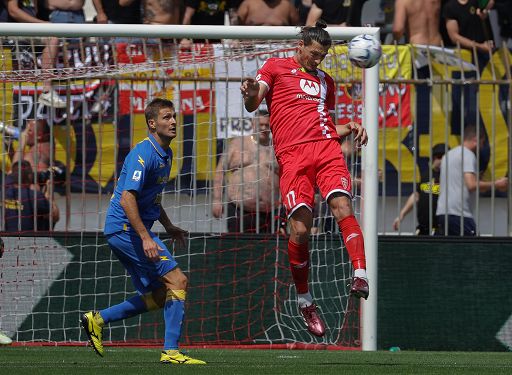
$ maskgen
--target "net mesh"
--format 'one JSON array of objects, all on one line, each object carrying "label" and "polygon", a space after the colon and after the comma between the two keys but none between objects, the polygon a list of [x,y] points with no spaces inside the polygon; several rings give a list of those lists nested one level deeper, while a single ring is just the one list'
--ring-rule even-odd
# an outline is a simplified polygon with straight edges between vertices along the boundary
[{"label": "net mesh", "polygon": [[[35,237],[22,229],[5,238],[6,251],[0,265],[0,328],[20,342],[75,342],[87,340],[77,324],[81,313],[119,303],[135,293],[124,269],[111,253],[101,233],[110,194],[125,157],[132,146],[145,137],[144,104],[155,96],[166,97],[174,101],[180,114],[178,136],[172,143],[174,162],[162,202],[173,223],[191,232],[187,249],[174,249],[171,242],[166,242],[190,280],[182,343],[190,345],[291,344],[319,344],[347,348],[359,348],[359,304],[348,297],[351,265],[335,222],[320,198],[315,211],[315,233],[310,240],[311,256],[310,287],[328,328],[326,336],[321,339],[310,335],[298,313],[295,290],[288,267],[286,236],[277,234],[282,224],[279,197],[270,199],[273,209],[268,230],[255,229],[252,233],[227,233],[229,217],[228,179],[234,171],[216,167],[223,156],[229,154],[233,138],[259,136],[252,128],[252,116],[244,112],[239,89],[242,77],[252,76],[269,56],[292,56],[294,43],[290,41],[231,42],[217,45],[199,44],[185,52],[169,40],[78,40],[59,43],[59,58],[53,68],[43,70],[41,63],[45,42],[39,39],[4,38],[2,42],[1,90],[2,108],[2,193],[8,191],[13,155],[32,156],[34,168],[44,171],[59,164],[64,170],[59,178],[53,173],[48,176],[57,193],[53,198],[60,210],[60,219],[54,223],[54,234]],[[360,120],[361,72],[349,67],[344,45],[332,48],[323,65],[338,84],[337,105],[338,123]],[[160,344],[163,336],[162,312],[153,312],[109,325],[105,330],[105,341],[113,343],[133,343]],[[30,119],[44,120],[48,125],[50,150],[46,161],[41,166],[41,155],[7,131],[15,127],[23,135]],[[67,103],[64,109],[51,108],[37,102],[47,79],[57,95]],[[258,166],[252,180],[238,181],[240,191],[256,186],[256,192],[263,191],[274,166],[262,171]],[[358,150],[347,140],[344,150],[354,180],[358,179],[360,168]],[[214,181],[217,171],[226,176],[221,185],[222,218],[213,216]],[[354,209],[359,214],[360,189],[357,181],[354,185]],[[254,216],[257,223],[263,221],[263,214]],[[258,145],[256,154],[259,158],[264,150]],[[154,231],[163,233],[163,228],[155,224]],[[242,161],[249,150],[241,149]]]}]

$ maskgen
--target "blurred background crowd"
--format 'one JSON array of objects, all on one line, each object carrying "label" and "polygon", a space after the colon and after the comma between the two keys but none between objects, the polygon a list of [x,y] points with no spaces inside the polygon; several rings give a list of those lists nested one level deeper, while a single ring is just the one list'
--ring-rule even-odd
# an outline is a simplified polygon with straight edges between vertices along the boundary
[{"label": "blurred background crowd", "polygon": [[[474,62],[480,71],[497,48],[512,48],[512,0],[193,0],[0,0],[0,22],[49,23],[92,23],[178,25],[262,25],[271,26],[314,25],[319,18],[331,26],[379,26],[382,44],[406,44],[453,47],[471,50]],[[55,228],[57,222],[72,220],[70,202],[59,205],[68,211],[65,215],[60,214],[53,195],[53,189],[62,194],[79,191],[98,191],[107,192],[108,188],[90,188],[87,181],[91,179],[76,167],[72,173],[55,158],[53,136],[62,130],[55,124],[65,124],[75,111],[83,110],[89,117],[76,115],[75,132],[80,135],[82,123],[104,122],[110,109],[119,134],[130,130],[134,120],[131,116],[139,98],[133,98],[133,88],[124,88],[130,98],[113,111],[110,107],[117,105],[102,99],[114,95],[116,84],[110,80],[91,81],[91,92],[95,89],[93,104],[79,108],[77,101],[83,104],[83,99],[72,98],[68,88],[57,87],[58,76],[54,76],[35,84],[28,95],[20,87],[18,96],[12,101],[24,104],[12,110],[18,124],[8,119],[5,110],[0,120],[1,133],[19,141],[16,147],[7,147],[11,166],[1,169],[10,175],[5,178],[4,210],[6,230],[63,229],[63,224]],[[417,211],[418,220],[412,225],[423,234],[431,234],[435,221],[442,156],[457,144],[446,137],[442,142],[432,142],[414,157],[429,159],[421,168],[422,175],[408,178],[420,183],[412,187],[412,191],[401,191],[398,187],[402,182],[400,173],[389,174],[390,166],[381,165],[380,180],[387,193],[398,196],[393,219],[387,218],[385,230],[402,231],[405,227],[403,221],[409,212]],[[478,85],[464,85],[464,103],[446,109],[446,118],[457,119],[464,115],[463,124],[452,125],[451,133],[462,138],[471,133],[477,157],[482,166],[489,161],[490,147],[501,134],[481,132],[487,138],[479,148],[480,130],[475,134],[464,128],[477,125],[478,100],[487,101],[489,96],[478,97]],[[31,43],[11,48],[19,55],[18,68],[23,65],[25,55],[38,55],[32,58],[45,71],[60,70],[56,63],[63,43],[52,36],[44,40],[37,51]],[[430,79],[431,66],[415,66],[417,108],[416,125],[422,123],[429,134],[433,133],[428,126],[429,113],[423,113],[434,98],[433,90],[423,87],[423,79]],[[223,188],[219,186],[212,202],[205,203],[207,213],[218,219],[222,217]],[[494,188],[482,185],[480,191],[505,195],[508,176],[492,176]],[[266,220],[256,219],[274,230],[282,227],[282,218],[277,214]],[[358,154],[347,141],[343,147],[347,159],[360,159]],[[216,139],[217,160],[229,151],[223,143],[224,139]],[[449,95],[461,97],[461,90],[454,74],[453,91],[438,95],[443,98]],[[399,143],[407,146],[410,153],[416,148],[412,137],[420,136],[410,131],[408,138]],[[314,223],[319,232],[333,231],[328,219]],[[236,174],[236,170],[218,164],[225,169],[217,170],[219,185],[223,187],[223,173]],[[186,50],[195,42],[205,42],[200,39],[182,39],[174,41]],[[326,218],[325,208],[319,201],[316,209],[318,218]],[[122,148],[129,149],[129,145],[121,145],[125,138],[119,137],[119,161],[123,156]],[[84,160],[93,153],[87,148],[81,159],[92,164],[95,160]],[[504,94],[499,98],[504,104],[503,113],[509,112]],[[184,125],[197,123],[197,118],[183,119]],[[25,110],[25,104],[32,101],[40,104]],[[190,173],[193,167],[182,167],[182,174]],[[184,126],[184,138],[193,136]],[[228,217],[244,216],[228,212]],[[356,184],[360,177],[353,173]],[[69,188],[69,180],[77,186]],[[85,60],[91,57],[81,52]],[[246,139],[249,146],[255,140]],[[22,201],[35,203],[21,205]],[[383,125],[393,130],[393,125]],[[402,202],[402,195],[408,199]]]},{"label": "blurred background crowd", "polygon": [[[481,43],[480,38],[498,45],[503,41],[510,43],[512,36],[512,0],[492,0],[485,2],[474,0],[1,0],[0,5],[0,22],[32,22],[77,23],[86,22],[126,24],[142,24],[243,25],[269,25],[278,26],[301,25],[313,25],[317,19],[322,18],[330,25],[351,26],[371,25],[381,27],[382,42],[389,43],[396,39],[399,43],[414,43],[453,46],[458,42],[464,47],[466,43],[456,37],[457,33],[466,38]],[[450,26],[451,21],[457,21],[457,30]],[[418,37],[422,34],[429,35],[427,39]],[[485,3],[485,9],[478,9]]]}]

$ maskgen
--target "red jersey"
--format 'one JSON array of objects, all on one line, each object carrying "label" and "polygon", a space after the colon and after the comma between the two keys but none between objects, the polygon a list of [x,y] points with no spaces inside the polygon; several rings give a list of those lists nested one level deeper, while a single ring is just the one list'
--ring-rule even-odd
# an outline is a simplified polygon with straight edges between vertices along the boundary
[{"label": "red jersey", "polygon": [[329,112],[334,111],[335,101],[335,87],[333,79],[326,73],[318,68],[316,76],[305,72],[301,65],[296,62],[292,56],[288,58],[269,58],[259,70],[255,80],[268,86],[268,91],[265,97],[270,115],[270,124],[273,137],[273,143],[276,154],[288,147],[302,143],[330,139],[339,139],[336,129]]}]

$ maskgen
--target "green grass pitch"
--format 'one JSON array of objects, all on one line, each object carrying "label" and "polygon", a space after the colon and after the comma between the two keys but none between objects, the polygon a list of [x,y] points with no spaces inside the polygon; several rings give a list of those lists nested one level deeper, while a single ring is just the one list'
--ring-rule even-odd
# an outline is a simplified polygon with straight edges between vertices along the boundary
[{"label": "green grass pitch", "polygon": [[476,374],[480,375],[499,374],[512,374],[512,353],[478,352],[421,352],[409,351],[389,352],[385,351],[369,352],[362,352],[311,350],[284,350],[190,349],[186,350],[188,354],[207,361],[207,366],[189,366],[163,365],[159,364],[159,349],[107,347],[105,358],[100,358],[87,347],[0,347],[0,374],[15,375],[21,374],[40,375],[123,374],[152,375],[170,373],[174,374],[215,375],[251,375],[290,374],[297,375],[310,374],[314,375],[421,374]]}]

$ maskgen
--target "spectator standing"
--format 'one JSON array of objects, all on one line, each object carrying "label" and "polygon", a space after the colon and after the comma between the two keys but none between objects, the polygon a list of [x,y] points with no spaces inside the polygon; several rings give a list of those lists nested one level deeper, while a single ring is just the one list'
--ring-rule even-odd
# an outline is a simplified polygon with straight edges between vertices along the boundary
[{"label": "spectator standing", "polygon": [[39,23],[46,23],[46,21],[42,20],[37,17],[38,11],[37,4],[37,0],[1,0],[5,3],[9,16],[9,22]]},{"label": "spectator standing", "polygon": [[33,171],[40,172],[49,171],[51,161],[53,158],[53,152],[51,148],[50,135],[50,130],[47,121],[44,119],[28,119],[24,130],[22,131],[19,142],[19,149],[14,152],[12,156],[12,163],[16,162],[20,160],[26,160],[31,164]]},{"label": "spectator standing", "polygon": [[353,27],[361,26],[361,21],[362,7],[367,0],[313,0],[313,2],[306,21],[306,25],[314,25],[320,19],[324,20],[328,25],[339,26],[355,26]]},{"label": "spectator standing", "polygon": [[[83,8],[85,0],[47,0],[49,12],[49,21],[52,23],[85,23],[85,18]],[[65,108],[67,104],[51,86],[51,80],[45,80],[43,84],[43,91],[40,95],[38,100],[40,104],[56,108]],[[47,71],[54,69],[58,54],[59,38],[51,37],[48,41],[46,46],[42,54],[42,68]]]},{"label": "spectator standing", "polygon": [[490,31],[490,25],[488,19],[488,10],[494,6],[494,0],[490,0],[486,9],[479,9],[477,0],[450,0],[444,5],[443,14],[445,19],[447,32],[450,39],[454,44],[458,44],[463,48],[472,50],[476,48],[478,52],[482,52],[486,55],[493,50],[494,45]]},{"label": "spectator standing", "polygon": [[7,8],[4,2],[4,0],[3,0],[1,1],[0,2],[0,23],[3,23],[8,22],[8,13]]},{"label": "spectator standing", "polygon": [[185,0],[185,12],[183,18],[183,25],[224,25],[225,12],[232,8],[230,0]]},{"label": "spectator standing", "polygon": [[306,23],[308,14],[311,8],[312,4],[312,0],[295,0],[295,6],[298,12],[299,18],[299,25],[304,26]]},{"label": "spectator standing", "polygon": [[293,4],[288,0],[244,0],[240,5],[237,12],[238,22],[239,25],[259,26],[261,25],[276,26],[294,26],[299,24],[299,18],[297,10]]},{"label": "spectator standing", "polygon": [[440,193],[436,211],[438,227],[436,233],[440,235],[471,236],[476,236],[476,225],[473,215],[473,211],[476,199],[477,186],[480,192],[489,191],[493,186],[503,192],[508,186],[508,178],[503,177],[493,182],[479,180],[479,172],[477,167],[476,150],[484,146],[486,138],[483,128],[478,135],[476,126],[470,125],[464,129],[463,143],[449,151],[442,158],[440,169]]},{"label": "spectator standing", "polygon": [[120,5],[119,0],[92,0],[92,1],[97,13],[96,19],[96,23],[128,24],[139,24],[142,22],[141,9],[141,0],[136,0],[125,6]]},{"label": "spectator standing", "polygon": [[34,184],[34,176],[31,164],[25,160],[13,163],[10,182],[7,186],[4,201],[4,207],[5,231],[9,232],[32,231],[48,231],[54,227],[49,224],[54,225],[59,219],[59,210],[55,202],[51,197],[52,193],[52,188],[49,178],[41,192],[38,185]]},{"label": "spectator standing", "polygon": [[[393,221],[393,229],[397,232],[400,228],[400,224],[407,214],[413,209],[414,205],[417,205],[417,225],[415,235],[430,235],[434,233],[437,228],[437,222],[436,213],[437,203],[440,191],[440,183],[439,179],[441,160],[445,153],[445,144],[436,144],[432,150],[432,158],[431,173],[424,175],[417,186],[417,190],[410,195],[400,212],[399,216]],[[432,214],[432,227],[429,223]]]},{"label": "spectator standing", "polygon": [[228,174],[226,185],[227,191],[228,206],[227,219],[229,232],[257,233],[257,227],[260,233],[271,233],[273,220],[275,230],[279,230],[279,170],[270,139],[270,123],[268,111],[259,109],[253,119],[253,126],[254,134],[233,139],[229,144],[227,152],[223,154],[217,166],[214,180],[212,213],[215,218],[222,218],[224,204],[222,200],[225,175]]},{"label": "spectator standing", "polygon": [[442,45],[442,37],[440,31],[441,0],[395,0],[395,6],[393,24],[393,36],[396,41],[400,41],[403,36],[407,36],[408,42],[412,44],[433,45],[438,46]]},{"label": "spectator standing", "polygon": [[[184,5],[182,0],[142,0],[143,18],[143,23],[146,24],[162,25],[169,24],[180,24],[181,22]],[[133,4],[135,0],[119,0],[119,4],[124,8]]]},{"label": "spectator standing", "polygon": [[[119,0],[92,0],[97,13],[95,20],[96,23],[101,24],[109,23],[110,24],[142,24],[141,0],[135,0],[125,6],[120,5]],[[90,110],[91,114],[100,114],[105,115],[110,105],[109,99],[115,87],[110,81],[107,85],[101,85],[95,97],[95,101]],[[135,42],[135,38],[117,37],[113,38],[104,38],[102,42],[106,44],[115,43]]]},{"label": "spectator standing", "polygon": [[50,140],[50,129],[45,119],[28,119],[25,128],[21,133],[19,139],[19,146],[17,150],[13,150],[9,153],[12,157],[12,164],[21,160],[28,161],[31,165],[32,169],[36,174],[36,182],[40,187],[44,187],[52,174],[54,186],[58,184],[63,184],[66,177],[65,165],[54,159],[54,152]]},{"label": "spectator standing", "polygon": [[351,6],[348,17],[347,18],[347,26],[357,27],[361,27],[362,25],[362,13],[363,7],[367,0],[351,0]]},{"label": "spectator standing", "polygon": [[512,0],[495,0],[495,7],[498,17],[498,21],[500,33],[501,38],[505,41],[509,49],[512,49]]},{"label": "spectator standing", "polygon": [[[235,10],[231,0],[185,0],[185,10],[183,18],[183,25],[224,25],[225,21],[225,12],[232,14]],[[181,48],[188,49],[191,47],[192,39],[182,39],[181,44]],[[205,42],[205,39],[196,39],[195,42]],[[211,40],[212,43],[217,43],[221,40]]]},{"label": "spectator standing", "polygon": [[[444,6],[443,11],[447,32],[450,39],[455,45],[460,45],[460,47],[472,51],[471,55],[474,63],[480,72],[486,66],[494,47],[488,17],[488,10],[494,6],[494,0],[490,0],[485,9],[478,9],[478,0],[449,0]],[[479,84],[454,84],[452,90],[453,99],[452,124],[452,128],[457,131],[463,127],[463,124],[475,124],[479,115],[478,106],[478,96]],[[471,71],[467,72],[453,72],[452,79],[459,79],[463,77],[464,80],[477,79],[477,71]],[[459,123],[459,119],[464,119],[463,123]],[[464,103],[460,103],[463,97]]]}]

